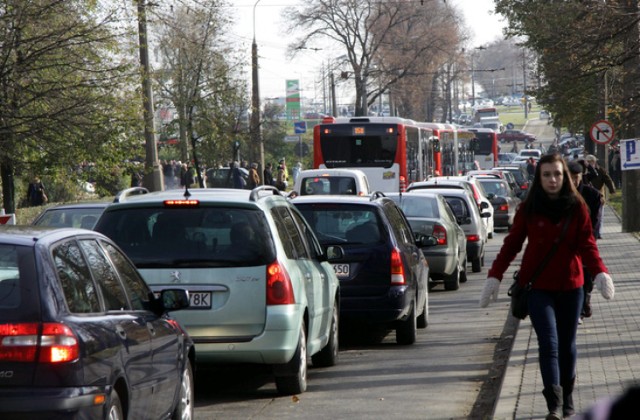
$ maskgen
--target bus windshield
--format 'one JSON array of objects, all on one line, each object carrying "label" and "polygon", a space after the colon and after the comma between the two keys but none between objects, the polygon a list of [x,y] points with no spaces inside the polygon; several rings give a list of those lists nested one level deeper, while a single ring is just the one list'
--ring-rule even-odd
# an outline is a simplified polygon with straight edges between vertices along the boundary
[{"label": "bus windshield", "polygon": [[387,134],[384,129],[367,127],[368,131],[361,135],[354,135],[352,131],[353,125],[348,126],[348,134],[338,128],[341,125],[337,124],[332,127],[333,135],[326,137],[321,137],[320,144],[322,154],[326,168],[357,167],[378,167],[389,168],[393,165],[397,150],[398,139],[396,130],[392,130],[394,134]]},{"label": "bus windshield", "polygon": [[493,153],[494,135],[493,133],[481,133],[479,132],[474,134],[479,141],[479,145],[478,150],[474,151],[476,155],[488,155]]}]

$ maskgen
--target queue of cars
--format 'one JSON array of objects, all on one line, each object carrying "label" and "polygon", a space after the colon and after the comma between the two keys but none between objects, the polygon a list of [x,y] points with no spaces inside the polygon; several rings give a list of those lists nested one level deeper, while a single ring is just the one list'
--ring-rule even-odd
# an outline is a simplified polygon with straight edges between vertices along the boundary
[{"label": "queue of cars", "polygon": [[[467,279],[467,263],[475,273],[482,270],[490,220],[492,229],[500,214],[493,191],[487,198],[481,180],[471,176],[440,178],[438,190],[414,185],[405,193],[366,193],[367,181],[347,172],[334,179],[319,173],[310,182],[323,185],[320,193],[287,196],[270,185],[251,190],[199,189],[153,192],[132,189],[117,196],[116,202],[76,207],[57,206],[46,210],[37,223],[46,227],[0,228],[0,248],[6,245],[8,251],[0,254],[0,370],[12,366],[10,358],[25,350],[39,357],[6,388],[0,383],[0,411],[30,415],[45,409],[70,412],[97,418],[189,418],[193,412],[193,375],[198,364],[250,363],[267,365],[272,368],[277,390],[285,396],[306,391],[308,366],[333,366],[338,360],[340,324],[371,325],[395,331],[398,345],[414,344],[418,329],[428,327],[430,290],[442,281],[446,290],[457,290]],[[44,393],[47,403],[29,405],[18,393],[35,388]],[[57,385],[37,378],[50,372],[64,373],[64,392],[46,388]],[[159,395],[147,396],[149,379],[162,391],[162,403],[154,403]],[[38,293],[22,294],[15,281],[38,281],[28,288]],[[43,354],[71,354],[53,362],[41,359]],[[39,309],[22,311],[20,305],[37,305]],[[117,356],[123,347],[134,353]],[[99,344],[91,334],[102,333]],[[99,357],[119,357],[117,361]]]}]

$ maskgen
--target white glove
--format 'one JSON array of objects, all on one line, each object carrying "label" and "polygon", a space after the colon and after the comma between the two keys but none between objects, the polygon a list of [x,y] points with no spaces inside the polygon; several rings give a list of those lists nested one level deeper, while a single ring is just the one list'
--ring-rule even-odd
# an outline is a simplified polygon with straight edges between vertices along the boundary
[{"label": "white glove", "polygon": [[495,301],[497,300],[500,284],[501,282],[496,278],[492,277],[488,277],[485,281],[483,289],[480,298],[479,305],[483,308],[488,306],[491,301]]},{"label": "white glove", "polygon": [[597,290],[601,293],[604,298],[608,300],[613,298],[615,293],[615,287],[611,277],[608,273],[603,272],[596,275],[594,280]]}]

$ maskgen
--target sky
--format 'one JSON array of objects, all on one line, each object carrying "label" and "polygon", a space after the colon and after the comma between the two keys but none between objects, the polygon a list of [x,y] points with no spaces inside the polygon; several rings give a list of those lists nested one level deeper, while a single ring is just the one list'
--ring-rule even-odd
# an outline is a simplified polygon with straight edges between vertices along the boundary
[{"label": "sky", "polygon": [[[259,66],[259,90],[262,99],[286,96],[286,80],[297,78],[300,82],[301,96],[321,98],[323,90],[321,76],[323,66],[336,56],[336,51],[326,50],[302,50],[293,60],[289,60],[285,54],[287,46],[291,39],[284,31],[285,23],[280,15],[284,7],[300,5],[302,0],[258,0],[257,6],[255,0],[232,0],[231,14],[236,22],[228,35],[233,40],[237,41],[240,48],[246,48],[246,58],[250,72],[251,54],[251,46],[254,30],[254,9],[255,11],[255,36],[258,48]],[[502,37],[502,29],[505,25],[499,16],[492,13],[494,6],[493,0],[447,0],[449,4],[453,4],[463,11],[467,25],[470,29],[473,41],[471,47],[484,45]]]}]

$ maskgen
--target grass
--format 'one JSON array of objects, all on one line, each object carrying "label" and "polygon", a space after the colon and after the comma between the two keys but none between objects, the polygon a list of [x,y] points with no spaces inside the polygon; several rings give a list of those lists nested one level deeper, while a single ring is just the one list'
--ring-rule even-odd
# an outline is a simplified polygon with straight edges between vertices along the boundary
[{"label": "grass", "polygon": [[529,118],[525,118],[524,114],[524,110],[519,106],[498,106],[496,107],[498,111],[500,120],[505,127],[509,123],[513,124],[515,129],[522,129],[528,119],[533,117],[537,117],[541,108],[540,106],[534,103],[530,112],[527,113]]}]

